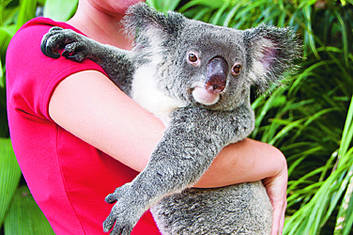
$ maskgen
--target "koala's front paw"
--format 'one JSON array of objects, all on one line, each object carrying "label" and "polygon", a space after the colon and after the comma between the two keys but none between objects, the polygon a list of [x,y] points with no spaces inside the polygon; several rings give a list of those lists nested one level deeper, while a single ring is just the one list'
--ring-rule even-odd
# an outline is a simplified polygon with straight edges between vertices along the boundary
[{"label": "koala's front paw", "polygon": [[139,219],[142,215],[144,211],[144,206],[140,203],[141,201],[136,196],[135,192],[131,188],[130,184],[126,184],[121,187],[116,189],[114,193],[108,195],[105,200],[109,203],[113,203],[116,202],[111,211],[109,216],[106,219],[103,224],[103,228],[106,233],[114,226],[113,231],[112,229],[111,234],[118,235],[122,234],[126,235],[130,234],[133,228]]},{"label": "koala's front paw", "polygon": [[63,49],[62,55],[67,58],[79,62],[83,61],[87,57],[88,53],[88,48],[84,40],[82,40],[83,36],[78,34],[70,29],[63,29],[59,27],[54,27],[49,30],[49,32],[43,36],[41,44],[41,49],[44,54],[52,58],[59,58],[60,56],[59,50]]}]

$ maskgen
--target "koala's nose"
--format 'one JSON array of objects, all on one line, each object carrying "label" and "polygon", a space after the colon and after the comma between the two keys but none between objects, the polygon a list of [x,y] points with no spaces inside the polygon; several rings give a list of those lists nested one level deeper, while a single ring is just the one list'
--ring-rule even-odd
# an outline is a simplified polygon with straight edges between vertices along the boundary
[{"label": "koala's nose", "polygon": [[219,93],[223,91],[226,85],[226,81],[228,73],[228,65],[224,58],[223,58],[219,56],[213,58],[208,62],[207,67],[207,73],[206,88],[209,92],[214,93]]}]

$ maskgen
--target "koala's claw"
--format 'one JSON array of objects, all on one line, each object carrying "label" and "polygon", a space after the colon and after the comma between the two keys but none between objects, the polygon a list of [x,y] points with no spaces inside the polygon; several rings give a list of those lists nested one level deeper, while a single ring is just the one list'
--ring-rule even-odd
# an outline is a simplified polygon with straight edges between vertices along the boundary
[{"label": "koala's claw", "polygon": [[[41,46],[41,50],[45,55],[50,57],[53,58],[59,58],[60,56],[59,52],[58,54],[59,45],[57,44],[53,44],[53,42],[51,42],[52,38],[56,33],[61,31],[63,29],[59,27],[53,27],[48,31],[47,35],[46,33],[42,39]],[[56,40],[60,41],[60,39],[56,38]],[[59,36],[61,35],[59,34],[58,34]]]},{"label": "koala's claw", "polygon": [[111,213],[104,222],[103,225],[104,232],[108,232],[111,230],[112,226],[113,228],[110,234],[113,235],[118,235],[122,234],[125,235],[129,235],[131,232],[133,228],[133,224],[131,223],[126,223],[124,224],[120,217],[119,221],[115,218],[119,215],[116,215],[118,209],[115,208],[118,208],[114,206]]},{"label": "koala's claw", "polygon": [[84,43],[79,41],[79,39],[75,32],[69,29],[63,29],[59,27],[52,27],[44,36],[41,43],[41,49],[44,54],[49,57],[57,59],[61,56],[59,52],[60,49],[63,49],[62,56],[75,61],[80,62],[86,58],[88,54]]},{"label": "koala's claw", "polygon": [[109,194],[107,197],[106,195],[105,201],[110,204],[115,203],[117,200],[117,195],[114,193]]},{"label": "koala's claw", "polygon": [[134,211],[131,211],[131,208],[128,209],[124,207],[129,207],[129,205],[124,205],[124,203],[118,202],[113,206],[113,207],[110,214],[103,223],[103,228],[104,232],[108,232],[112,229],[111,233],[109,234],[114,235],[118,235],[122,234],[125,235],[129,235],[137,221],[135,221],[136,217],[132,216]]},{"label": "koala's claw", "polygon": [[142,214],[144,212],[140,209],[145,207],[141,206],[143,205],[136,204],[134,199],[136,195],[131,194],[132,192],[129,184],[126,184],[121,187],[117,188],[114,192],[110,194],[106,197],[105,202],[112,203],[116,202],[111,211],[109,215],[103,223],[103,228],[104,232],[108,232],[112,229],[110,234],[115,235],[126,234],[126,235],[130,234],[133,228]]},{"label": "koala's claw", "polygon": [[87,56],[87,52],[83,44],[78,42],[73,42],[69,44],[68,44],[64,47],[64,51],[62,52],[62,56],[67,57],[65,58],[70,59],[78,62],[82,62]]}]

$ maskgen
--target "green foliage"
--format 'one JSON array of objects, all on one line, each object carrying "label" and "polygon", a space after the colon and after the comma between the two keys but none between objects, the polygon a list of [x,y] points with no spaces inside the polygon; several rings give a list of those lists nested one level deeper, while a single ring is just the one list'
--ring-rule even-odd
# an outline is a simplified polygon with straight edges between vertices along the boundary
[{"label": "green foliage", "polygon": [[37,1],[33,0],[22,0],[20,6],[16,23],[16,31],[26,22],[31,19],[35,17],[35,12],[37,5]]},{"label": "green foliage", "polygon": [[16,191],[9,211],[5,219],[4,224],[4,228],[5,234],[38,235],[54,235],[53,231],[46,219],[36,204],[26,186],[20,186]]},{"label": "green foliage", "polygon": [[55,20],[60,21],[64,21],[71,17],[75,12],[77,7],[78,1],[79,0],[46,0],[46,3],[44,7],[44,15],[45,17],[49,17]]},{"label": "green foliage", "polygon": [[11,143],[10,139],[6,139],[0,138],[0,147],[1,145],[0,154],[0,169],[2,169],[0,172],[0,223],[1,225],[5,216],[5,213],[9,207],[12,197],[17,187],[21,174],[20,169],[18,165],[13,152]]},{"label": "green foliage", "polygon": [[152,7],[158,10],[159,11],[164,12],[171,11],[175,10],[178,5],[180,1],[181,0],[166,0],[162,1],[158,0],[146,0],[146,3]]},{"label": "green foliage", "polygon": [[[353,125],[352,121],[353,115],[353,96],[348,113],[341,140],[341,144],[336,156],[340,158],[334,170],[324,181],[321,181],[320,186],[317,190],[312,199],[292,216],[287,221],[286,231],[290,234],[299,234],[296,232],[300,231],[304,234],[316,234],[333,213],[338,205],[340,208],[339,215],[337,221],[337,225],[336,234],[349,234],[337,232],[341,229],[349,232],[351,229],[351,224],[350,222],[352,215],[346,212],[353,210],[353,207],[348,207],[353,189],[348,190],[348,185],[349,181],[352,181],[353,169],[353,157],[352,159],[353,148],[347,148],[352,144]],[[317,169],[314,175],[319,173],[326,168],[322,167]],[[346,190],[346,194],[343,201],[340,200]],[[343,223],[347,221],[349,223]]]}]

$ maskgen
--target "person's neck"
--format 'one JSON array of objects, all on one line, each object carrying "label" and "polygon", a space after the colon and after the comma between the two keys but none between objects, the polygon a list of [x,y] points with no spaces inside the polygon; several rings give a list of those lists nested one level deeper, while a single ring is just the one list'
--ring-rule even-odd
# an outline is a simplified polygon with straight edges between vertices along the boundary
[{"label": "person's neck", "polygon": [[109,15],[101,11],[86,1],[81,1],[85,4],[79,4],[76,14],[69,20],[68,19],[67,23],[75,27],[88,36],[88,37],[105,44],[109,44],[118,47],[122,49],[131,49],[132,42],[124,32],[123,26],[121,22],[123,15]]}]

